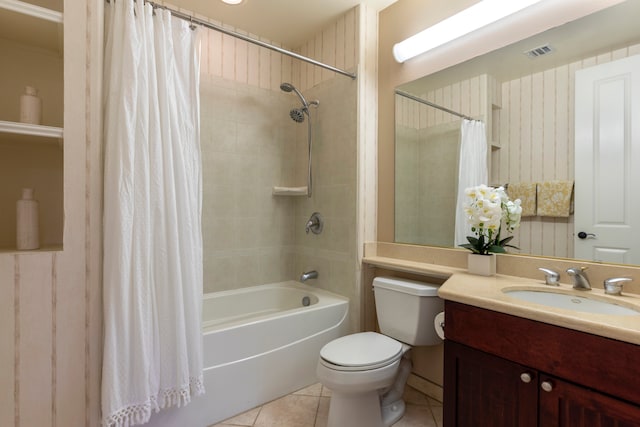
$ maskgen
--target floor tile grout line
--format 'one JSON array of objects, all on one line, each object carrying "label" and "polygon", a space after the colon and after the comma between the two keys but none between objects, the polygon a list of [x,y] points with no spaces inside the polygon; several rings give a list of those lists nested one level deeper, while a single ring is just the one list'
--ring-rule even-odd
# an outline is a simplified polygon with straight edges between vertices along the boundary
[{"label": "floor tile grout line", "polygon": [[252,426],[253,427],[255,427],[261,413],[264,407],[264,405],[260,406],[258,411],[253,421]]},{"label": "floor tile grout line", "polygon": [[315,414],[314,418],[313,427],[316,427],[317,425],[318,419],[318,415],[320,410],[321,396],[322,388],[319,396],[317,396],[317,401]]}]

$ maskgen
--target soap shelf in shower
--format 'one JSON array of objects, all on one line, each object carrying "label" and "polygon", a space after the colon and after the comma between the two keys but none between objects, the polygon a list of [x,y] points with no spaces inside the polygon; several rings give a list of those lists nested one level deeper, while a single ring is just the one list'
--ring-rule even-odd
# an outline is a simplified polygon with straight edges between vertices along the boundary
[{"label": "soap shelf in shower", "polygon": [[284,187],[274,186],[272,193],[275,196],[306,196],[308,192],[307,186],[301,187]]}]

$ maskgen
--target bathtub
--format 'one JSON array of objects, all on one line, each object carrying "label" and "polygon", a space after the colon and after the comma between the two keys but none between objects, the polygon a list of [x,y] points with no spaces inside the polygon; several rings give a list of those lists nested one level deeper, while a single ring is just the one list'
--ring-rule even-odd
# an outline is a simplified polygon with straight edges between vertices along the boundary
[{"label": "bathtub", "polygon": [[153,415],[148,425],[161,427],[205,427],[223,420],[317,382],[315,371],[320,349],[324,344],[348,332],[348,298],[293,281],[289,281],[228,291],[205,294],[203,300],[203,339],[205,395],[195,398],[183,408],[170,408]]}]

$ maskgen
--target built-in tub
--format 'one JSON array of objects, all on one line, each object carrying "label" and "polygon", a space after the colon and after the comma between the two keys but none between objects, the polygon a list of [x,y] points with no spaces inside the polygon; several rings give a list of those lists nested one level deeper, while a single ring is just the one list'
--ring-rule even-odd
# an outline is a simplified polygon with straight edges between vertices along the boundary
[{"label": "built-in tub", "polygon": [[206,294],[203,300],[203,335],[205,395],[194,399],[186,407],[166,409],[152,416],[149,426],[176,427],[205,427],[317,382],[315,371],[320,349],[324,344],[348,332],[348,298],[292,281]]}]

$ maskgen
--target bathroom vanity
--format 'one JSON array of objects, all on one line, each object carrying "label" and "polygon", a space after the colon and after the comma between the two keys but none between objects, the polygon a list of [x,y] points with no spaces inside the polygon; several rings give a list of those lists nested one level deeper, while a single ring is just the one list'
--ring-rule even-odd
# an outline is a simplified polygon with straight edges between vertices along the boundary
[{"label": "bathroom vanity", "polygon": [[[445,304],[444,426],[547,427],[640,426],[640,345],[495,311],[449,300]],[[640,324],[640,315],[634,320]],[[590,315],[585,322],[590,323]]]},{"label": "bathroom vanity", "polygon": [[444,416],[445,426],[517,426],[522,427],[585,426],[640,426],[640,388],[637,383],[640,376],[640,346],[454,302],[448,300],[445,304],[445,326],[446,330],[445,353]]}]

